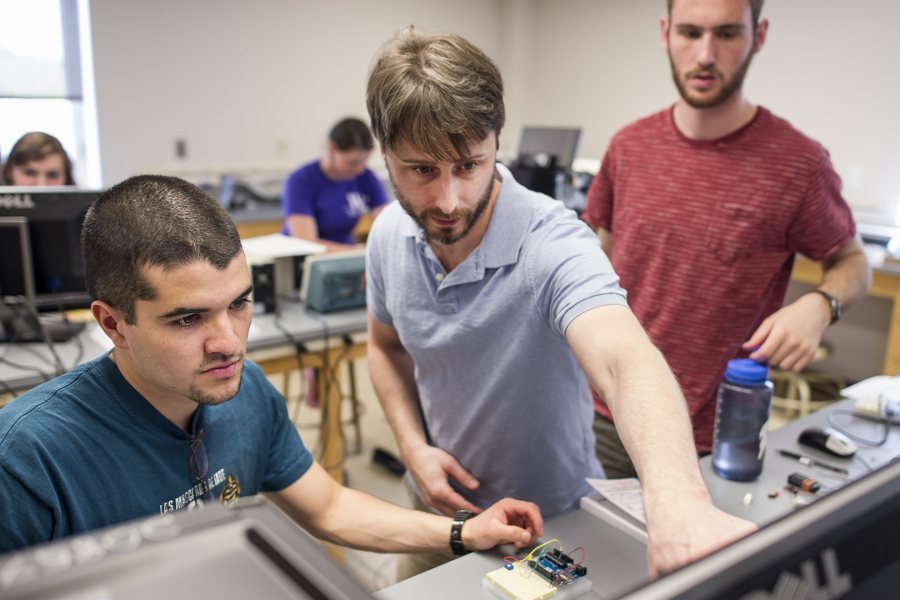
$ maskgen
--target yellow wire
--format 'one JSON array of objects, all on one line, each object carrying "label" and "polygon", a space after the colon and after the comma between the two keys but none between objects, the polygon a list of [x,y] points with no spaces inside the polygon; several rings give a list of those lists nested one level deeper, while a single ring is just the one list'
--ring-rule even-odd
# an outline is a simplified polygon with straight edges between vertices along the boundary
[{"label": "yellow wire", "polygon": [[542,548],[547,545],[555,542],[561,546],[561,542],[558,539],[554,538],[536,547],[529,552],[529,554],[519,561],[517,561],[521,563],[525,563],[533,557],[534,553]]}]

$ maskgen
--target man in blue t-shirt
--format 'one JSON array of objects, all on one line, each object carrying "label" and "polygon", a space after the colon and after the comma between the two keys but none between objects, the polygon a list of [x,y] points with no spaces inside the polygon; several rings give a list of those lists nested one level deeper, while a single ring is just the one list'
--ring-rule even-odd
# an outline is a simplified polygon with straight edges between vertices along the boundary
[{"label": "man in blue t-shirt", "polygon": [[[113,351],[21,396],[0,412],[0,551],[11,550],[135,518],[191,508],[213,501],[230,502],[240,497],[267,491],[313,533],[336,543],[382,551],[411,552],[450,547],[452,519],[408,510],[336,484],[310,456],[287,416],[284,403],[257,366],[245,358],[251,311],[248,298],[252,290],[248,268],[234,224],[216,201],[188,182],[169,177],[138,175],[106,191],[89,210],[82,231],[82,247],[93,316],[114,345]],[[535,505],[505,498],[461,527],[461,542],[467,549],[486,549],[498,543],[528,544],[542,533],[542,520]]]}]

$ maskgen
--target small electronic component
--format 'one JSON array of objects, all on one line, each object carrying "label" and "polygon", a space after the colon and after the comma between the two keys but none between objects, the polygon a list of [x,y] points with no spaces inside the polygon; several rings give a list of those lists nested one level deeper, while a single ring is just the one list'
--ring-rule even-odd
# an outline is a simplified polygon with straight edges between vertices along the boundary
[{"label": "small electronic component", "polygon": [[796,495],[791,498],[791,506],[793,509],[800,508],[806,506],[810,504],[810,499]]},{"label": "small electronic component", "polygon": [[548,553],[541,555],[535,559],[528,560],[527,565],[553,585],[566,585],[578,578],[586,575],[587,568],[582,565],[574,565],[573,559],[558,549],[554,548]]},{"label": "small electronic component", "polygon": [[820,484],[815,479],[807,477],[799,473],[791,473],[788,478],[788,484],[806,492],[815,493],[820,489]]},{"label": "small electronic component", "polygon": [[522,559],[507,563],[502,567],[488,573],[483,580],[483,587],[493,595],[504,600],[541,600],[552,598],[559,600],[576,597],[592,589],[592,583],[586,578],[587,568],[558,548],[541,552],[536,552],[547,544],[543,544]]}]

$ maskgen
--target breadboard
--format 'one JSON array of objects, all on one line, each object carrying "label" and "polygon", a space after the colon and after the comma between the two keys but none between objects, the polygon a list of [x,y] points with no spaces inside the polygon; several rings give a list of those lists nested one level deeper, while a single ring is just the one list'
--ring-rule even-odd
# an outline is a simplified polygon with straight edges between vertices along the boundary
[{"label": "breadboard", "polygon": [[547,599],[564,600],[577,597],[592,589],[592,583],[587,577],[579,577],[569,584],[557,587],[550,585],[548,581],[533,572],[527,567],[517,564],[512,570],[502,567],[487,573],[482,582],[482,587],[495,597],[501,600],[543,600]]}]

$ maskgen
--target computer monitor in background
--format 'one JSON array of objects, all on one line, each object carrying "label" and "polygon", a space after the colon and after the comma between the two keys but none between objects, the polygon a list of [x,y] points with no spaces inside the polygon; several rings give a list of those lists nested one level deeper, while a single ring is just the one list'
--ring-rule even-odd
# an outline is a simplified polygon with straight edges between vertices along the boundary
[{"label": "computer monitor in background", "polygon": [[558,184],[562,183],[572,167],[577,151],[581,130],[575,128],[524,127],[517,157],[509,167],[512,174],[517,181],[529,189],[556,198],[561,196]]},{"label": "computer monitor in background", "polygon": [[35,293],[31,263],[31,249],[28,220],[24,217],[14,217],[0,216],[0,298],[13,295],[22,297],[29,305],[33,306]]},{"label": "computer monitor in background", "polygon": [[521,164],[529,164],[534,166],[555,168],[566,171],[571,169],[576,155],[581,133],[581,128],[567,128],[533,127],[528,126],[523,129],[518,152],[517,162]]},{"label": "computer monitor in background", "polygon": [[0,217],[24,218],[27,222],[31,256],[24,262],[17,228],[4,227],[3,252],[0,256],[0,298],[28,297],[27,283],[30,278],[21,272],[30,261],[34,293],[33,306],[38,310],[58,310],[90,306],[90,299],[86,290],[80,244],[80,231],[87,209],[101,192],[64,187],[52,188],[0,187]]}]

